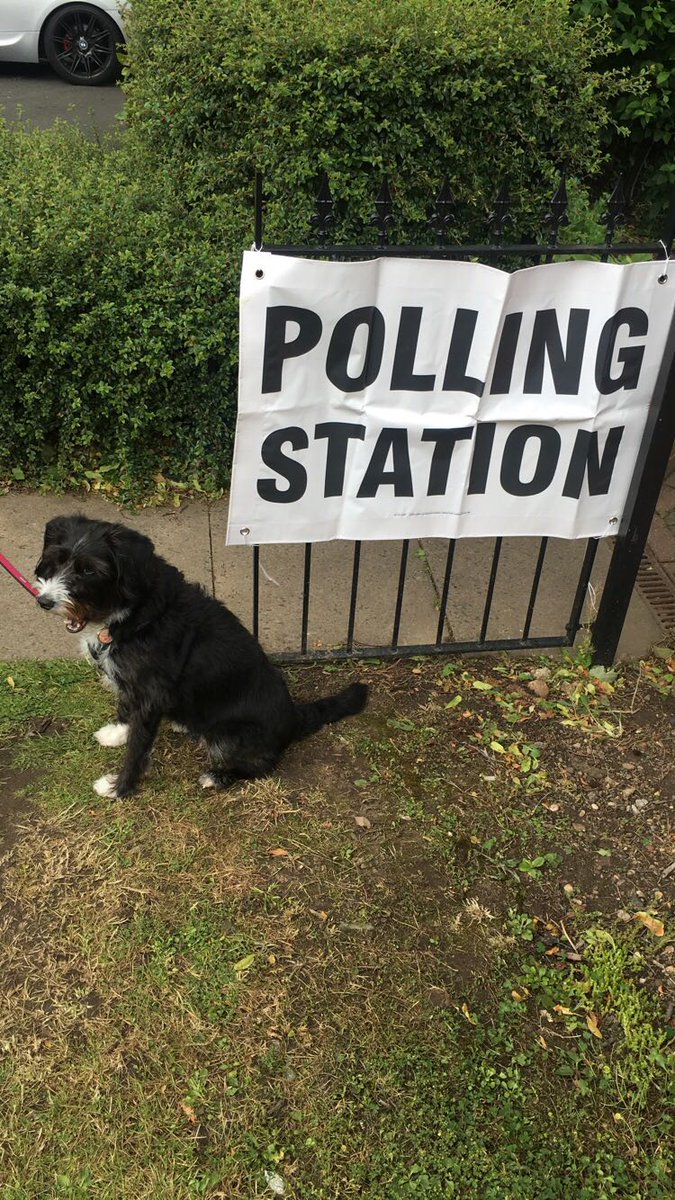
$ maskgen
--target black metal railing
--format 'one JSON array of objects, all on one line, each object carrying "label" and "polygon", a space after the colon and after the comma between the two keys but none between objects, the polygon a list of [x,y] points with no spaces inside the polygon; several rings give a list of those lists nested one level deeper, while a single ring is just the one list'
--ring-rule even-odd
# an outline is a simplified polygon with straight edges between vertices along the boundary
[{"label": "black metal railing", "polygon": [[[315,241],[297,244],[266,244],[264,237],[264,202],[262,177],[255,175],[255,247],[272,253],[344,261],[382,257],[469,259],[506,266],[507,262],[552,263],[556,258],[587,257],[606,262],[612,257],[648,255],[665,262],[659,282],[668,282],[667,262],[675,234],[675,195],[660,238],[645,242],[615,240],[626,222],[626,204],[621,181],[616,184],[604,215],[605,241],[593,244],[561,242],[561,231],[569,224],[566,181],[562,177],[540,224],[545,235],[534,241],[507,242],[504,233],[514,210],[507,183],[502,184],[486,221],[488,240],[470,244],[453,240],[458,206],[448,179],[443,181],[429,212],[428,227],[434,241],[422,246],[396,240],[400,231],[389,180],[384,179],[374,202],[372,225],[377,232],[377,243],[336,244],[330,240],[336,221],[336,206],[327,174],[320,181],[310,225]],[[305,545],[299,647],[283,650],[274,655],[281,661],[329,660],[547,648],[571,646],[577,636],[599,546],[598,539],[588,539],[576,579],[572,578],[568,619],[558,631],[532,636],[531,631],[544,573],[550,560],[552,539],[541,537],[530,585],[525,580],[523,618],[511,636],[488,637],[505,542],[498,539],[474,539],[489,557],[489,575],[475,638],[457,638],[448,624],[448,607],[455,583],[457,542],[448,540],[437,599],[438,613],[434,639],[423,642],[401,642],[401,627],[410,558],[410,540],[402,541],[390,636],[356,642],[363,543],[354,542],[345,636],[335,630],[331,647],[310,645],[309,632],[312,596],[312,544]],[[619,524],[593,630],[595,662],[607,664],[614,658],[675,435],[675,328],[666,349],[625,511]],[[253,626],[256,637],[261,635],[260,547],[253,547]]]}]

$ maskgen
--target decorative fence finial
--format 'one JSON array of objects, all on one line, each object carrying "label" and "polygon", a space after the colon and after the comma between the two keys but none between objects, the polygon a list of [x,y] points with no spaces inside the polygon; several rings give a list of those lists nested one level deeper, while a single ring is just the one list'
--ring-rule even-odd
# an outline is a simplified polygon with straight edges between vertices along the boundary
[{"label": "decorative fence finial", "polygon": [[456,206],[456,202],[447,178],[445,177],[435,202],[435,206],[429,218],[428,224],[436,236],[438,245],[442,246],[445,242],[448,230],[452,222]]},{"label": "decorative fence finial", "polygon": [[320,243],[324,244],[327,240],[330,231],[335,221],[334,210],[334,202],[330,188],[328,173],[323,171],[315,203],[315,212],[310,221],[312,228],[316,229]]},{"label": "decorative fence finial", "polygon": [[606,245],[610,247],[618,228],[625,218],[627,206],[621,177],[619,177],[609,200],[607,209],[602,218],[606,226]]},{"label": "decorative fence finial", "polygon": [[488,223],[494,237],[495,241],[500,242],[502,238],[507,220],[508,220],[511,208],[511,200],[508,188],[508,181],[504,179],[495,203],[494,211],[489,215]]},{"label": "decorative fence finial", "polygon": [[393,210],[393,201],[388,181],[385,176],[375,202],[375,214],[371,222],[378,229],[380,246],[387,245],[389,238],[389,232],[394,223]]},{"label": "decorative fence finial", "polygon": [[555,246],[558,240],[560,229],[569,225],[569,218],[567,214],[568,206],[568,198],[565,178],[562,174],[557,190],[551,200],[548,214],[545,218],[544,223],[548,228],[550,245]]}]

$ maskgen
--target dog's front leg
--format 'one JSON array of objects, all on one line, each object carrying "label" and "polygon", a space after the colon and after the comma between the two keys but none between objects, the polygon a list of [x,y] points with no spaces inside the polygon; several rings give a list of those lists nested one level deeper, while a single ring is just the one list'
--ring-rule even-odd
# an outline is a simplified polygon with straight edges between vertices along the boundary
[{"label": "dog's front leg", "polygon": [[134,792],[147,765],[152,747],[160,724],[161,714],[154,712],[144,712],[134,711],[130,717],[125,757],[119,774],[103,776],[94,783],[94,789],[100,795],[116,798],[122,798]]}]

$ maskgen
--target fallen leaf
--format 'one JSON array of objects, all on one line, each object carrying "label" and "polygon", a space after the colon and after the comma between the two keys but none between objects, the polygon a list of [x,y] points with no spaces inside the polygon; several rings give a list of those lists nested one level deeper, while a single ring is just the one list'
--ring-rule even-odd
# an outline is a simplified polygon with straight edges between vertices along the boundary
[{"label": "fallen leaf", "polygon": [[280,847],[269,850],[270,856],[277,857],[281,857],[288,856],[289,852],[285,849]]},{"label": "fallen leaf", "polygon": [[662,921],[653,917],[646,912],[637,912],[634,919],[638,920],[653,934],[658,937],[664,936],[665,929]]},{"label": "fallen leaf", "polygon": [[367,817],[358,815],[354,819],[356,825],[360,828],[367,829],[371,829],[371,822]]},{"label": "fallen leaf", "polygon": [[586,1022],[589,1029],[594,1036],[600,1039],[603,1037],[598,1025],[598,1019],[595,1013],[591,1013],[586,1015]]},{"label": "fallen leaf", "polygon": [[471,1013],[467,1003],[466,1002],[461,1005],[461,1011],[469,1023],[476,1025],[477,1023],[477,1018]]},{"label": "fallen leaf", "polygon": [[324,910],[319,910],[309,909],[310,913],[315,916],[322,921],[326,921],[328,918],[328,913]]},{"label": "fallen leaf", "polygon": [[193,1124],[198,1124],[198,1119],[194,1110],[191,1106],[181,1101],[180,1107],[184,1114],[188,1117],[189,1121]]},{"label": "fallen leaf", "polygon": [[517,991],[516,989],[512,989],[511,994],[512,998],[518,1002],[523,1002],[528,998],[529,992],[527,988],[524,988],[522,992]]},{"label": "fallen leaf", "polygon": [[554,1007],[554,1011],[565,1015],[571,1015],[571,1009],[561,1004],[556,1004]]},{"label": "fallen leaf", "polygon": [[233,969],[236,974],[241,974],[248,970],[254,964],[255,956],[253,953],[246,956],[234,964]]},{"label": "fallen leaf", "polygon": [[543,1036],[539,1035],[537,1039],[538,1043],[545,1049],[548,1049],[548,1045]]}]

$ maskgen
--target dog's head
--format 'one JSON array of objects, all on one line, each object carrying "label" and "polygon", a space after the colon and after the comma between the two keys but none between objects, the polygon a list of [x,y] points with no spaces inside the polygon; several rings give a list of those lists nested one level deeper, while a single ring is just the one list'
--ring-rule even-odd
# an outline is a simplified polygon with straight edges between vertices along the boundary
[{"label": "dog's head", "polygon": [[122,525],[92,520],[78,515],[53,518],[46,524],[42,554],[36,568],[37,601],[41,608],[66,615],[66,627],[70,633],[79,633],[89,622],[104,623],[115,614],[125,609],[141,589],[154,549],[150,539]]}]

